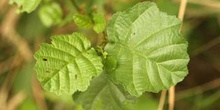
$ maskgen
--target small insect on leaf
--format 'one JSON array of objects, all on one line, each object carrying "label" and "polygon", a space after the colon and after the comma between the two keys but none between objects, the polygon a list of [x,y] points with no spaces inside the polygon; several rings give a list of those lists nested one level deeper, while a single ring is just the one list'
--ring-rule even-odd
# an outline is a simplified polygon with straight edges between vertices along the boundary
[{"label": "small insect on leaf", "polygon": [[43,61],[47,61],[47,59],[45,58],[43,58]]}]

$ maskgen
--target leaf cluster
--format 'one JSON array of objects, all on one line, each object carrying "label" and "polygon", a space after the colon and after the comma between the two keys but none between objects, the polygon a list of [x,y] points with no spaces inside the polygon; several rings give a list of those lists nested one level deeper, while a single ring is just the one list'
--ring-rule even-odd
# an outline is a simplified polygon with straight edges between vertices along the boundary
[{"label": "leaf cluster", "polygon": [[43,43],[40,48],[34,55],[37,61],[35,67],[37,72],[37,76],[43,88],[47,91],[53,92],[57,94],[73,94],[78,91],[81,93],[74,96],[77,102],[81,103],[86,110],[119,110],[124,103],[129,100],[142,95],[145,91],[154,92],[158,92],[171,86],[176,84],[184,79],[188,72],[187,65],[189,61],[189,57],[187,53],[187,41],[183,38],[179,32],[181,21],[174,16],[167,15],[166,13],[159,11],[155,3],[149,2],[142,2],[144,3],[139,3],[133,7],[122,12],[118,12],[112,16],[108,23],[107,28],[105,18],[102,14],[93,13],[92,16],[77,14],[73,16],[74,22],[79,26],[85,28],[91,28],[98,33],[103,32],[106,27],[108,42],[101,50],[105,54],[98,54],[98,50],[92,47],[90,41],[83,35],[79,33],[75,33],[67,35],[57,35],[52,37],[52,44]]}]

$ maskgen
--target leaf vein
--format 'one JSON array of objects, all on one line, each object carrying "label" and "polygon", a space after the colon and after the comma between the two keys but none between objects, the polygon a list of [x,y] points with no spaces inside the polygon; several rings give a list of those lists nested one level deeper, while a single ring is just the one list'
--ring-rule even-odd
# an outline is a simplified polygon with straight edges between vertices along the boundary
[{"label": "leaf vein", "polygon": [[156,34],[167,29],[174,27],[180,24],[176,24],[169,26],[162,29],[160,29],[145,37],[142,38],[145,38],[132,47],[133,48],[139,47],[137,46],[139,45],[146,40],[152,37]]}]

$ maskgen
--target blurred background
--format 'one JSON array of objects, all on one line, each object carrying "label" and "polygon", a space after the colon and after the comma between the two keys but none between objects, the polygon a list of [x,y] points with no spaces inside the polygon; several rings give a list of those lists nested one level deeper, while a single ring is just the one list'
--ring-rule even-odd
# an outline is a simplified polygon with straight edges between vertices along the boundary
[{"label": "blurred background", "polygon": [[[71,96],[57,96],[43,91],[40,86],[34,70],[35,59],[33,57],[34,52],[37,50],[42,42],[50,42],[50,36],[60,34],[69,34],[78,31],[88,36],[94,46],[99,45],[102,34],[98,34],[91,29],[80,28],[76,26],[73,21],[72,16],[77,13],[88,14],[92,12],[104,13],[106,20],[109,20],[112,14],[118,11],[122,11],[136,4],[147,0],[42,0],[36,10],[30,13],[25,13],[17,14],[17,9],[22,8],[15,5],[10,5],[8,0],[0,0],[0,110],[82,110],[81,106],[74,103]],[[176,91],[175,110],[220,110],[220,28],[220,0],[188,0],[186,11],[183,22],[182,30],[181,31],[184,37],[188,40],[189,44],[188,52],[191,60],[188,66],[189,70],[188,76],[181,82],[176,85]],[[135,104],[128,104],[123,107],[124,110],[156,110],[158,106],[160,95],[160,93],[149,93],[147,92],[139,98]],[[150,0],[157,4],[160,10],[172,15],[178,15],[180,0]],[[166,99],[164,110],[168,109],[168,104]]]}]

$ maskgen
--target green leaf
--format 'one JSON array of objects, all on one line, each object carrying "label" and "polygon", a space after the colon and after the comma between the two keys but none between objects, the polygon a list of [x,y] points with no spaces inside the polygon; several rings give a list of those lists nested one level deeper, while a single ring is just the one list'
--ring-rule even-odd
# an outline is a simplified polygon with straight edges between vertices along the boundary
[{"label": "green leaf", "polygon": [[106,26],[106,22],[105,18],[103,14],[95,13],[93,15],[94,27],[93,28],[96,33],[100,33],[103,32]]},{"label": "green leaf", "polygon": [[112,80],[117,83],[122,84],[129,93],[136,96],[140,96],[143,92],[147,91],[154,92],[158,92],[163,89],[167,89],[171,86],[176,84],[184,79],[188,72],[187,65],[189,61],[189,57],[187,53],[187,41],[180,35],[179,30],[181,25],[181,21],[174,16],[170,16],[165,13],[159,11],[155,3],[149,2],[142,2],[144,3],[139,3],[130,9],[123,12],[119,12],[113,15],[112,19],[111,19],[107,28],[107,34],[109,38],[109,43],[106,45],[105,50],[109,56],[114,57],[117,61],[117,66],[115,70],[110,73]]},{"label": "green leaf", "polygon": [[107,73],[110,73],[115,70],[117,66],[117,62],[115,58],[110,56],[111,57],[107,57],[104,61],[104,67],[106,68],[104,68]]},{"label": "green leaf", "polygon": [[62,10],[58,3],[54,2],[53,2],[49,4],[47,4],[41,7],[39,11],[39,15],[40,19],[45,26],[48,27],[52,26],[54,24],[58,24],[62,21],[62,17],[63,13],[62,15]]},{"label": "green leaf", "polygon": [[91,18],[85,15],[79,14],[77,14],[73,16],[73,19],[76,25],[80,27],[87,28],[91,28],[93,25],[92,20],[90,19]]},{"label": "green leaf", "polygon": [[63,35],[53,36],[52,39],[52,44],[42,44],[40,49],[35,53],[35,57],[37,61],[35,67],[37,74],[38,79],[44,89],[50,92],[53,92],[59,95],[60,94],[72,94],[76,91],[85,91],[90,84],[90,79],[91,81],[92,77],[97,76],[102,72],[102,58],[97,55],[96,51],[92,48],[90,43],[88,39],[82,35],[78,33],[75,33],[71,35]]},{"label": "green leaf", "polygon": [[107,75],[105,74],[101,74],[100,76],[95,78],[96,79],[92,80],[91,84],[88,89],[84,92],[78,94],[74,94],[74,100],[82,105],[85,110],[119,110],[121,109],[123,104],[126,102],[133,101],[131,100],[135,98],[131,96],[125,90],[124,92],[124,88],[114,84],[114,83],[107,79]]},{"label": "green leaf", "polygon": [[10,0],[10,4],[14,4],[14,3],[18,5],[19,9],[17,10],[19,14],[20,13],[25,12],[29,13],[33,11],[34,11],[41,1],[42,0]]}]

